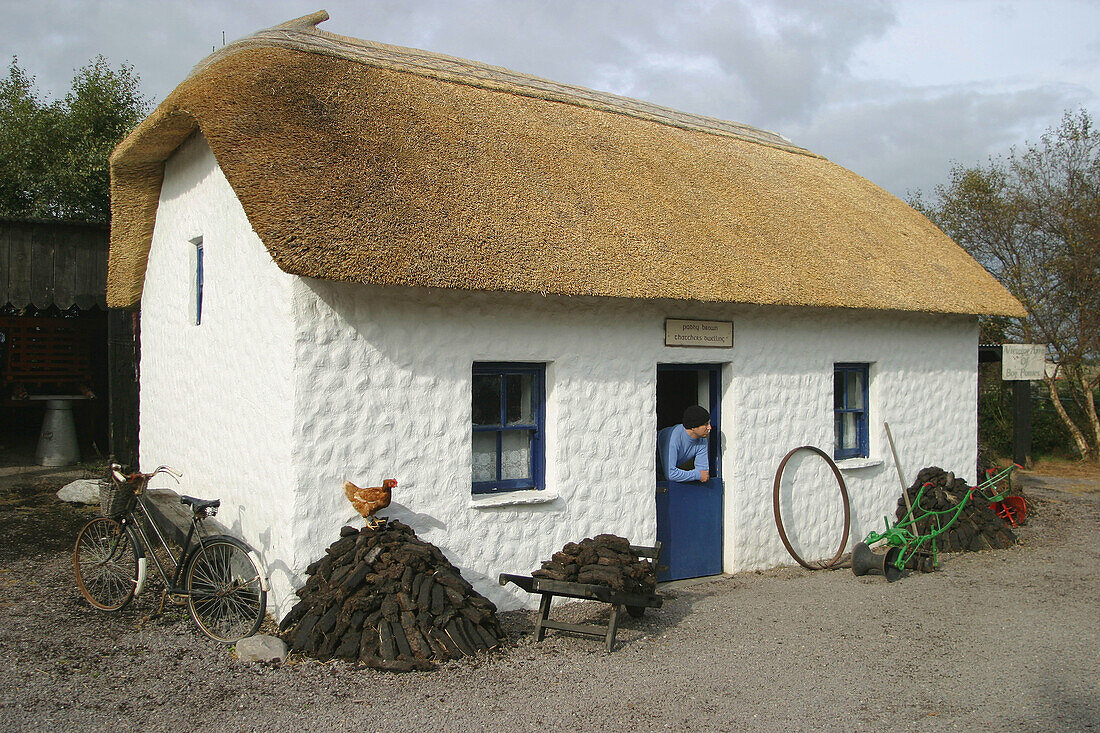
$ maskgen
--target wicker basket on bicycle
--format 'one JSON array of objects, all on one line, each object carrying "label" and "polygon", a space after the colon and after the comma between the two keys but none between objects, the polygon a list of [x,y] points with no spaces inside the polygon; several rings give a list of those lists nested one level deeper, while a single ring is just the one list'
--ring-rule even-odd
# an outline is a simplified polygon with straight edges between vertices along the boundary
[{"label": "wicker basket on bicycle", "polygon": [[100,481],[100,504],[103,515],[109,517],[117,517],[127,512],[132,506],[135,499],[136,482],[131,480],[124,482],[119,482],[110,477]]}]

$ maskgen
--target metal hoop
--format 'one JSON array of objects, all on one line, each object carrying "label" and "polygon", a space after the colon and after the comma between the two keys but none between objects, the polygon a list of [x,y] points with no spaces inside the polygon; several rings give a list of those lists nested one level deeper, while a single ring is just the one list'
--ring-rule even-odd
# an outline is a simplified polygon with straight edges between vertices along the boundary
[{"label": "metal hoop", "polygon": [[[814,446],[804,445],[795,448],[788,452],[781,461],[777,470],[773,485],[773,509],[776,525],[784,546],[792,557],[802,566],[810,570],[825,569],[832,567],[838,562],[844,551],[849,534],[850,514],[850,503],[844,480],[838,468],[832,459],[822,450]],[[784,468],[791,457],[800,450],[809,450],[824,458],[831,469],[839,485],[843,504],[844,512],[843,532],[839,548],[834,556],[828,561],[821,561],[814,564],[809,563],[802,559],[793,548],[786,534],[782,520],[779,501],[780,485]]]}]

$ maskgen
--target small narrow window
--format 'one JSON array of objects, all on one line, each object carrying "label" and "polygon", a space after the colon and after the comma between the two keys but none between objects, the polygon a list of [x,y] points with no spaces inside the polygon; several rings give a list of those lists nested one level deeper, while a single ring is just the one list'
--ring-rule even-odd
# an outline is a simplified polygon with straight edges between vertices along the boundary
[{"label": "small narrow window", "polygon": [[834,364],[834,458],[839,459],[863,457],[869,457],[868,418],[868,364]]},{"label": "small narrow window", "polygon": [[194,324],[197,325],[201,324],[203,299],[204,253],[203,240],[200,238],[194,241],[195,251],[195,271],[194,290],[195,294],[194,305]]},{"label": "small narrow window", "polygon": [[474,494],[542,488],[544,457],[543,418],[545,365],[510,363],[474,363],[472,379],[472,490]]}]

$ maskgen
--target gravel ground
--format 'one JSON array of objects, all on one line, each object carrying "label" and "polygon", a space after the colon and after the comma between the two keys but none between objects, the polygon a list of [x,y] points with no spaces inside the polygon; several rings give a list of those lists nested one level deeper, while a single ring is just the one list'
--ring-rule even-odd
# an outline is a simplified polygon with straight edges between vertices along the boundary
[{"label": "gravel ground", "polygon": [[[434,672],[397,675],[292,657],[279,667],[240,664],[231,650],[201,636],[180,608],[148,621],[158,594],[147,593],[117,615],[97,613],[80,598],[72,578],[69,546],[88,511],[52,501],[49,479],[0,482],[0,731],[33,731],[106,729],[162,731],[213,728],[229,731],[539,731],[556,728],[596,731],[870,730],[1085,730],[1100,726],[1100,478],[1061,479],[1031,474],[1025,480],[1035,511],[1015,548],[946,556],[938,573],[908,575],[893,585],[878,577],[855,578],[848,570],[810,572],[794,567],[731,576],[668,589],[664,608],[622,623],[617,651],[608,656],[596,640],[553,632],[544,643],[532,642],[530,611],[501,615],[513,643],[500,654],[444,665]],[[577,602],[554,613],[576,621],[606,619],[606,606]]]}]

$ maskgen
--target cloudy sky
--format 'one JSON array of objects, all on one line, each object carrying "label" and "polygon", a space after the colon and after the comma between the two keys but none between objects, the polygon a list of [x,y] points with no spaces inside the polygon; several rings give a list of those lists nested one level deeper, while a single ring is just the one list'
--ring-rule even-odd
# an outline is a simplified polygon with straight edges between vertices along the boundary
[{"label": "cloudy sky", "polygon": [[0,48],[33,75],[46,98],[65,94],[75,70],[100,53],[115,66],[125,61],[135,66],[148,96],[158,103],[207,52],[227,41],[325,7],[332,18],[321,27],[336,33],[461,56],[556,80],[621,94],[773,130],[865,176],[899,196],[944,182],[953,163],[974,164],[1038,136],[1069,111],[1084,108],[1100,116],[1100,0],[495,0],[363,0],[351,1],[235,0],[0,0]]}]

